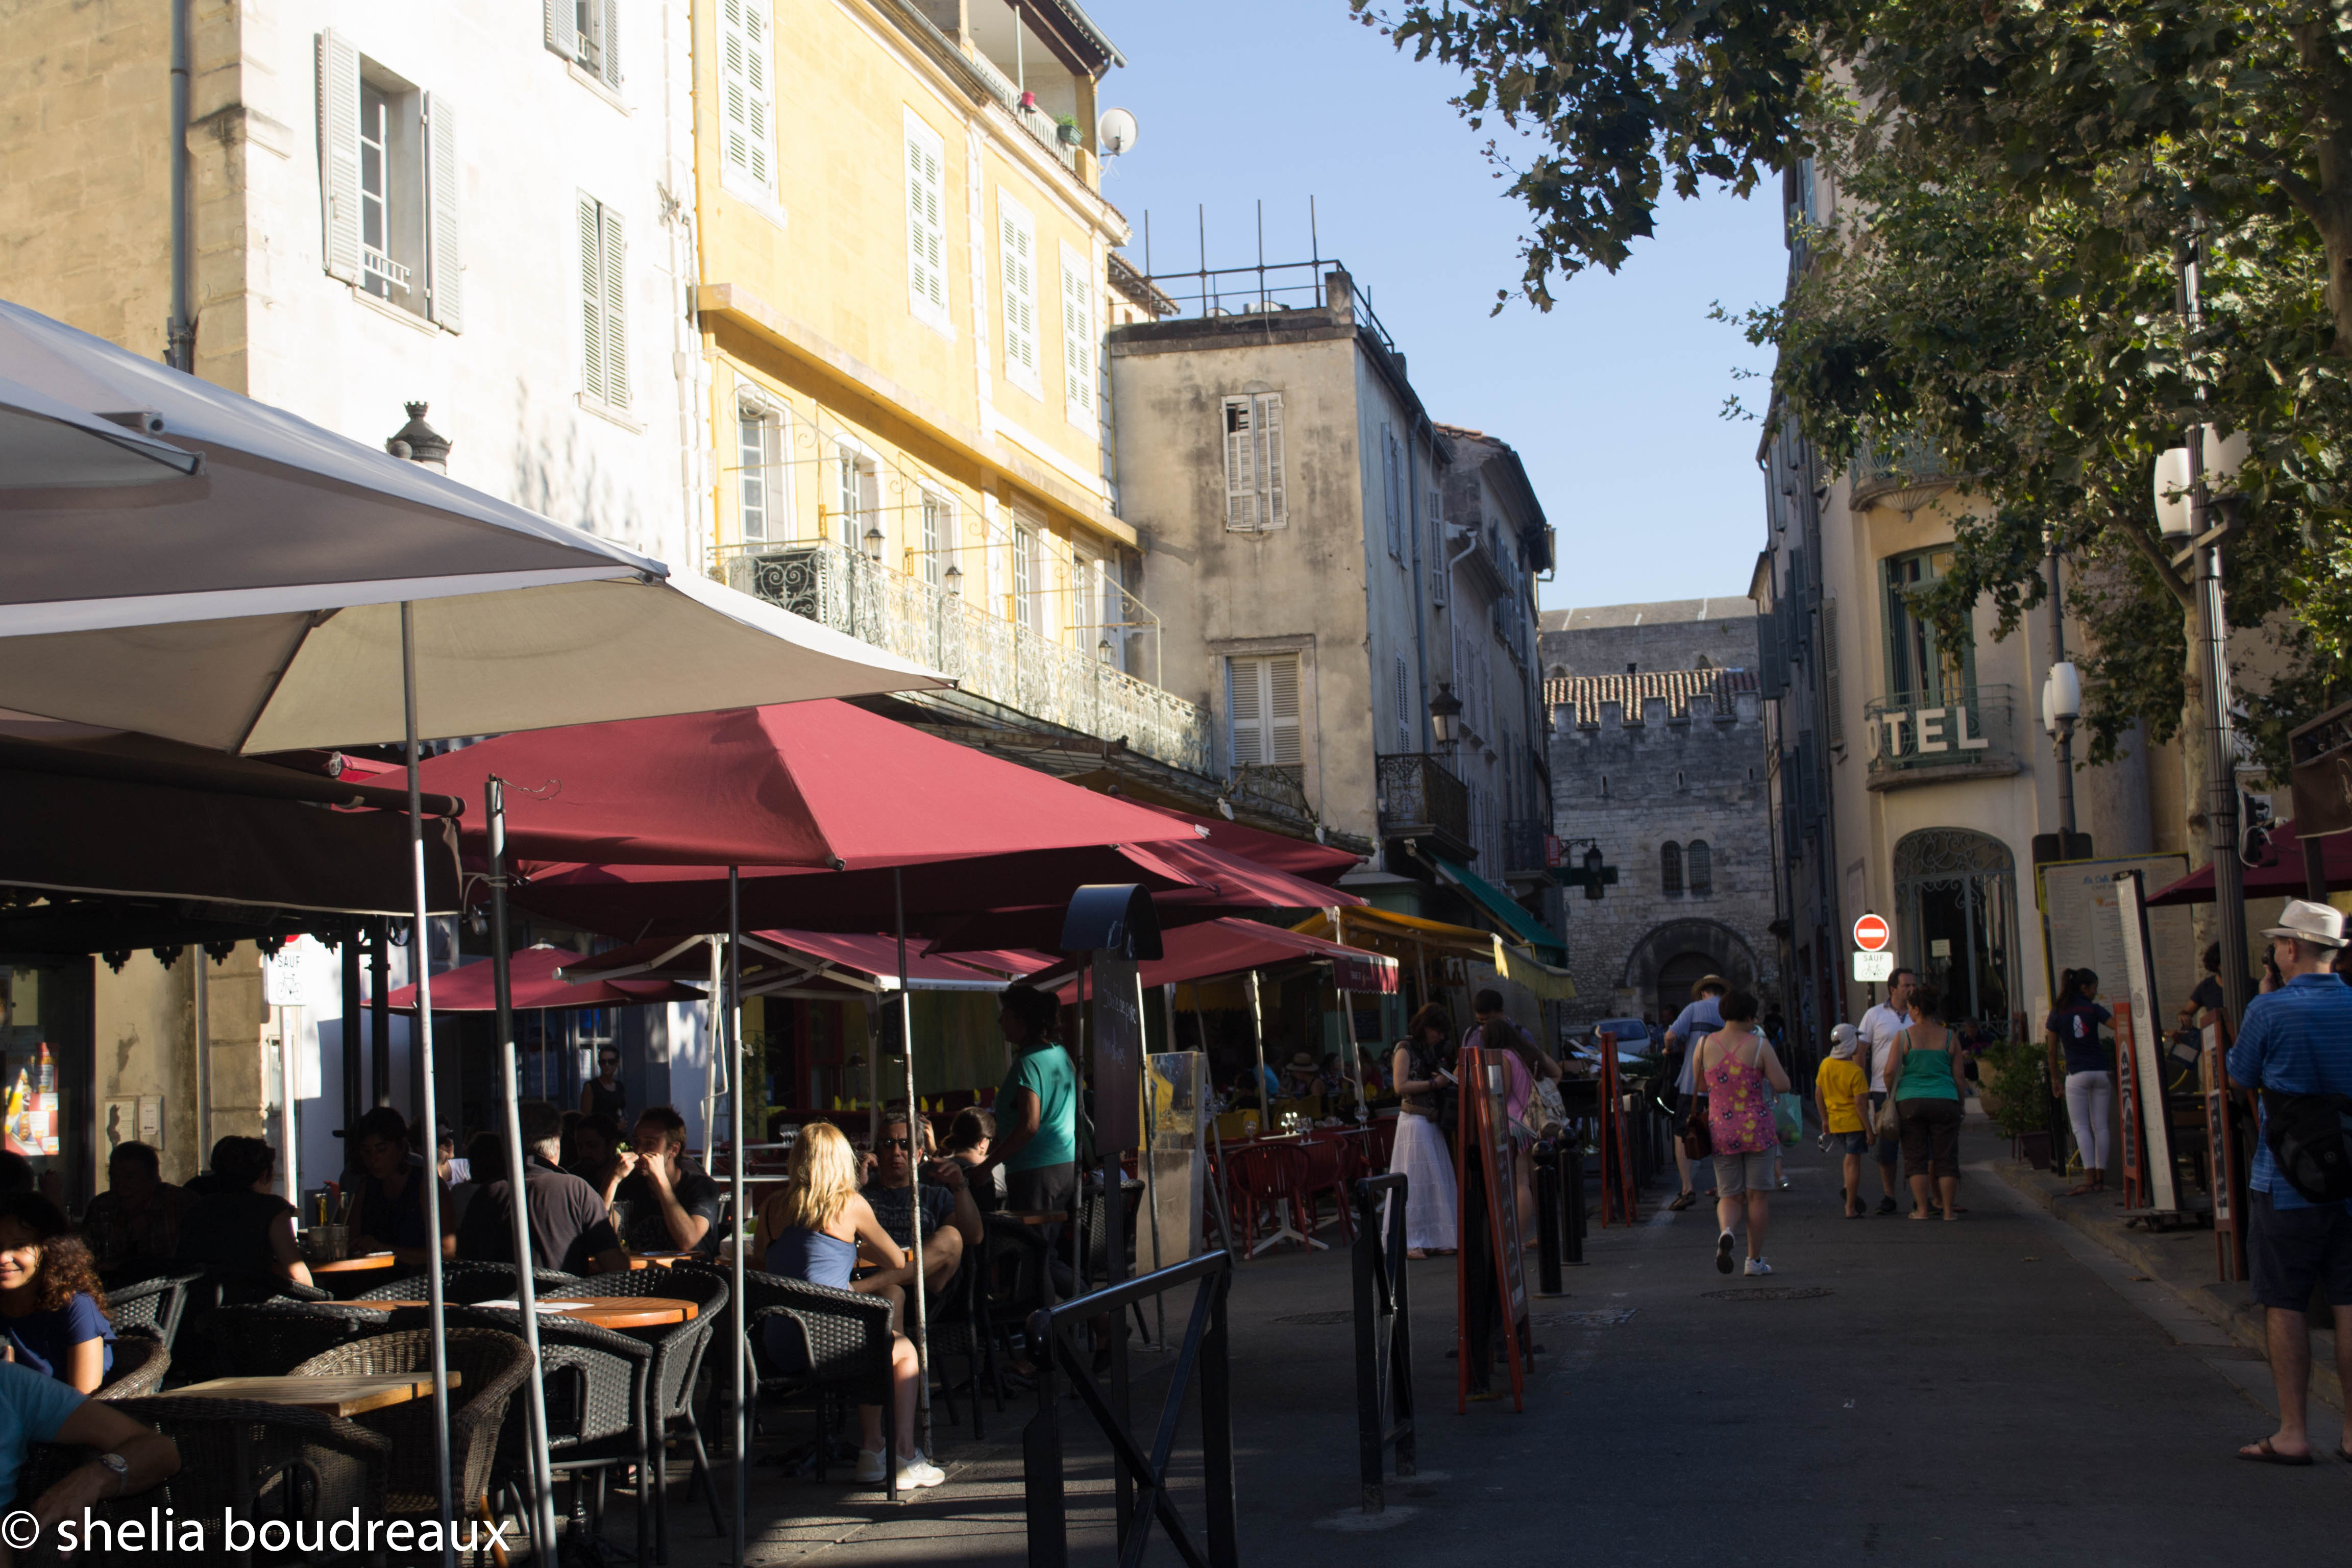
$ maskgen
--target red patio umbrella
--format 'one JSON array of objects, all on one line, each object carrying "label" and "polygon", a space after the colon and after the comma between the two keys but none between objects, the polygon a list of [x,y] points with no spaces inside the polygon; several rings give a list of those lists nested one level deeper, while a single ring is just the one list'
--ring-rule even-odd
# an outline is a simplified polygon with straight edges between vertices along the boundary
[{"label": "red patio umbrella", "polygon": [[[566,983],[556,974],[562,964],[584,963],[580,954],[548,946],[537,946],[516,952],[510,962],[513,1007],[519,1010],[565,1010],[674,1002],[705,1001],[705,993],[667,978]],[[495,1010],[493,963],[485,958],[434,975],[430,1005],[435,1012],[488,1012]],[[389,992],[385,1001],[390,1011],[414,1012],[416,988],[413,984]]]},{"label": "red patio umbrella", "polygon": [[1309,881],[1328,885],[1362,863],[1363,858],[1352,851],[1253,828],[1218,817],[1187,813],[1172,808],[1136,802],[1147,809],[1194,826],[1205,832],[1207,845],[1212,849],[1261,864]]},{"label": "red patio umbrella", "polygon": [[[1398,965],[1394,958],[1252,921],[1225,917],[1163,932],[1163,957],[1140,965],[1140,980],[1145,988],[1181,984],[1285,963],[1318,961],[1332,963],[1337,989],[1353,992],[1393,993],[1399,988]],[[1061,988],[1066,1000],[1075,995],[1076,981],[1067,966],[1057,965],[1055,971],[1031,977],[1030,984]]]},{"label": "red patio umbrella", "polygon": [[[2271,832],[2272,864],[2241,868],[2245,898],[2303,898],[2307,887],[2301,844],[2292,819],[2279,823]],[[2150,907],[2214,902],[2212,868],[2210,864],[2149,895],[2146,900]],[[2326,885],[2331,891],[2352,888],[2352,835],[2329,835],[2321,837]]]}]

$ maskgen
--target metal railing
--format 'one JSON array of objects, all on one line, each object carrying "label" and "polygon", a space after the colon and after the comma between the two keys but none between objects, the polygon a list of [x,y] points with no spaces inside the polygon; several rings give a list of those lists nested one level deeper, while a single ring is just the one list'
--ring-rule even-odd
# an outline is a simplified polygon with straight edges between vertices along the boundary
[{"label": "metal railing", "polygon": [[1549,824],[1540,819],[1507,819],[1503,825],[1502,839],[1504,869],[1508,872],[1543,873],[1550,864],[1547,849],[1550,841]]},{"label": "metal railing", "polygon": [[[1229,1252],[1219,1250],[1035,1312],[1026,1321],[1032,1355],[1036,1359],[1038,1410],[1022,1432],[1028,1560],[1034,1568],[1066,1568],[1069,1559],[1058,1368],[1109,1445],[1122,1495],[1117,1534],[1120,1563],[1140,1563],[1155,1518],[1187,1563],[1229,1568],[1238,1563],[1227,1306],[1233,1263]],[[1198,1285],[1150,1450],[1129,1426],[1123,1385],[1106,1393],[1079,1357],[1072,1333],[1098,1316],[1115,1324],[1133,1307],[1192,1281]],[[1205,1542],[1196,1542],[1170,1494],[1171,1463],[1178,1426],[1195,1370],[1199,1375],[1202,1477],[1206,1504]],[[1134,1489],[1131,1507],[1124,1495],[1129,1482]]]},{"label": "metal railing", "polygon": [[1465,784],[1428,752],[1378,755],[1376,764],[1380,801],[1379,816],[1381,836],[1392,838],[1415,837],[1432,834],[1446,836],[1463,846],[1471,844],[1468,791]]},{"label": "metal railing", "polygon": [[[1325,308],[1328,299],[1326,278],[1330,271],[1349,272],[1344,262],[1335,258],[1287,263],[1260,261],[1249,266],[1147,274],[1147,280],[1159,289],[1178,307],[1177,315],[1201,317],[1252,314]],[[1391,353],[1397,353],[1395,342],[1373,310],[1369,290],[1351,275],[1351,317]]]},{"label": "metal railing", "polygon": [[1042,721],[1107,740],[1120,740],[1140,754],[1201,774],[1210,769],[1211,729],[1207,710],[1125,673],[1089,653],[989,613],[986,606],[880,564],[836,542],[803,542],[722,548],[714,575],[731,587],[947,674],[967,693],[990,700]]},{"label": "metal railing", "polygon": [[1867,701],[1863,720],[1869,737],[1869,772],[1874,775],[1933,767],[2016,760],[2013,718],[2016,688],[2006,684],[1948,689],[1936,693],[1898,693]]},{"label": "metal railing", "polygon": [[975,49],[965,57],[1015,121],[1056,155],[1065,165],[1076,172],[1077,145],[1060,141],[1058,121],[1039,109],[1024,109],[1020,103],[1021,89]]},{"label": "metal railing", "polygon": [[1958,479],[1937,447],[1923,436],[1908,431],[1875,439],[1858,455],[1851,469],[1851,504],[1856,509],[1880,502],[1906,510],[1915,509],[1931,493],[1957,483]]},{"label": "metal railing", "polygon": [[1352,1191],[1357,1217],[1352,1252],[1358,1418],[1363,1512],[1379,1513],[1385,1510],[1385,1454],[1392,1447],[1399,1479],[1417,1474],[1407,1268],[1407,1176],[1398,1172],[1356,1181]]}]

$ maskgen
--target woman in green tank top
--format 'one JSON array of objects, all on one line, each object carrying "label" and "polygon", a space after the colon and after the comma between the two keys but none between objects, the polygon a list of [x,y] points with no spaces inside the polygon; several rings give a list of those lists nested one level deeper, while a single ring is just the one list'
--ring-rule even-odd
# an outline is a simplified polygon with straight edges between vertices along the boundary
[{"label": "woman in green tank top", "polygon": [[1897,1107],[1906,1176],[1914,1196],[1913,1221],[1930,1219],[1931,1191],[1946,1222],[1954,1220],[1958,1173],[1958,1139],[1966,1091],[1963,1058],[1942,1019],[1940,995],[1931,985],[1913,986],[1907,1003],[1912,1021],[1891,1046],[1885,1074]]}]

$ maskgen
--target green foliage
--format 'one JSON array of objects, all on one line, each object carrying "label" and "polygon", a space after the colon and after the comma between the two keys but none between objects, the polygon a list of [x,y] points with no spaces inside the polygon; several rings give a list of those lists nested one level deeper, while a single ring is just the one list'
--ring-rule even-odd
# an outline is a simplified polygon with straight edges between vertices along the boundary
[{"label": "green foliage", "polygon": [[2004,1134],[2011,1137],[2048,1130],[2051,1107],[2050,1089],[2046,1081],[2046,1052],[2040,1045],[2029,1042],[2007,1042],[1989,1047],[1978,1056],[1981,1082],[1990,1092],[1990,1115]]}]

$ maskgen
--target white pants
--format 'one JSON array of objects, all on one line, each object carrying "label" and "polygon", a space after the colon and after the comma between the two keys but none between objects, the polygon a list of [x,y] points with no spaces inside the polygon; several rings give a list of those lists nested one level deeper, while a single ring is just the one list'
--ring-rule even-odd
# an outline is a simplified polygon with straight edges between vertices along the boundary
[{"label": "white pants", "polygon": [[1426,1250],[1448,1250],[1457,1248],[1457,1191],[1452,1161],[1436,1122],[1427,1118],[1408,1113],[1400,1115],[1390,1170],[1407,1175],[1406,1228],[1408,1247]]},{"label": "white pants", "polygon": [[2113,1073],[2105,1070],[2070,1072],[2065,1079],[2065,1095],[2075,1142],[2086,1169],[2107,1170],[2112,1152],[2111,1124],[2115,1104],[2115,1079]]}]

